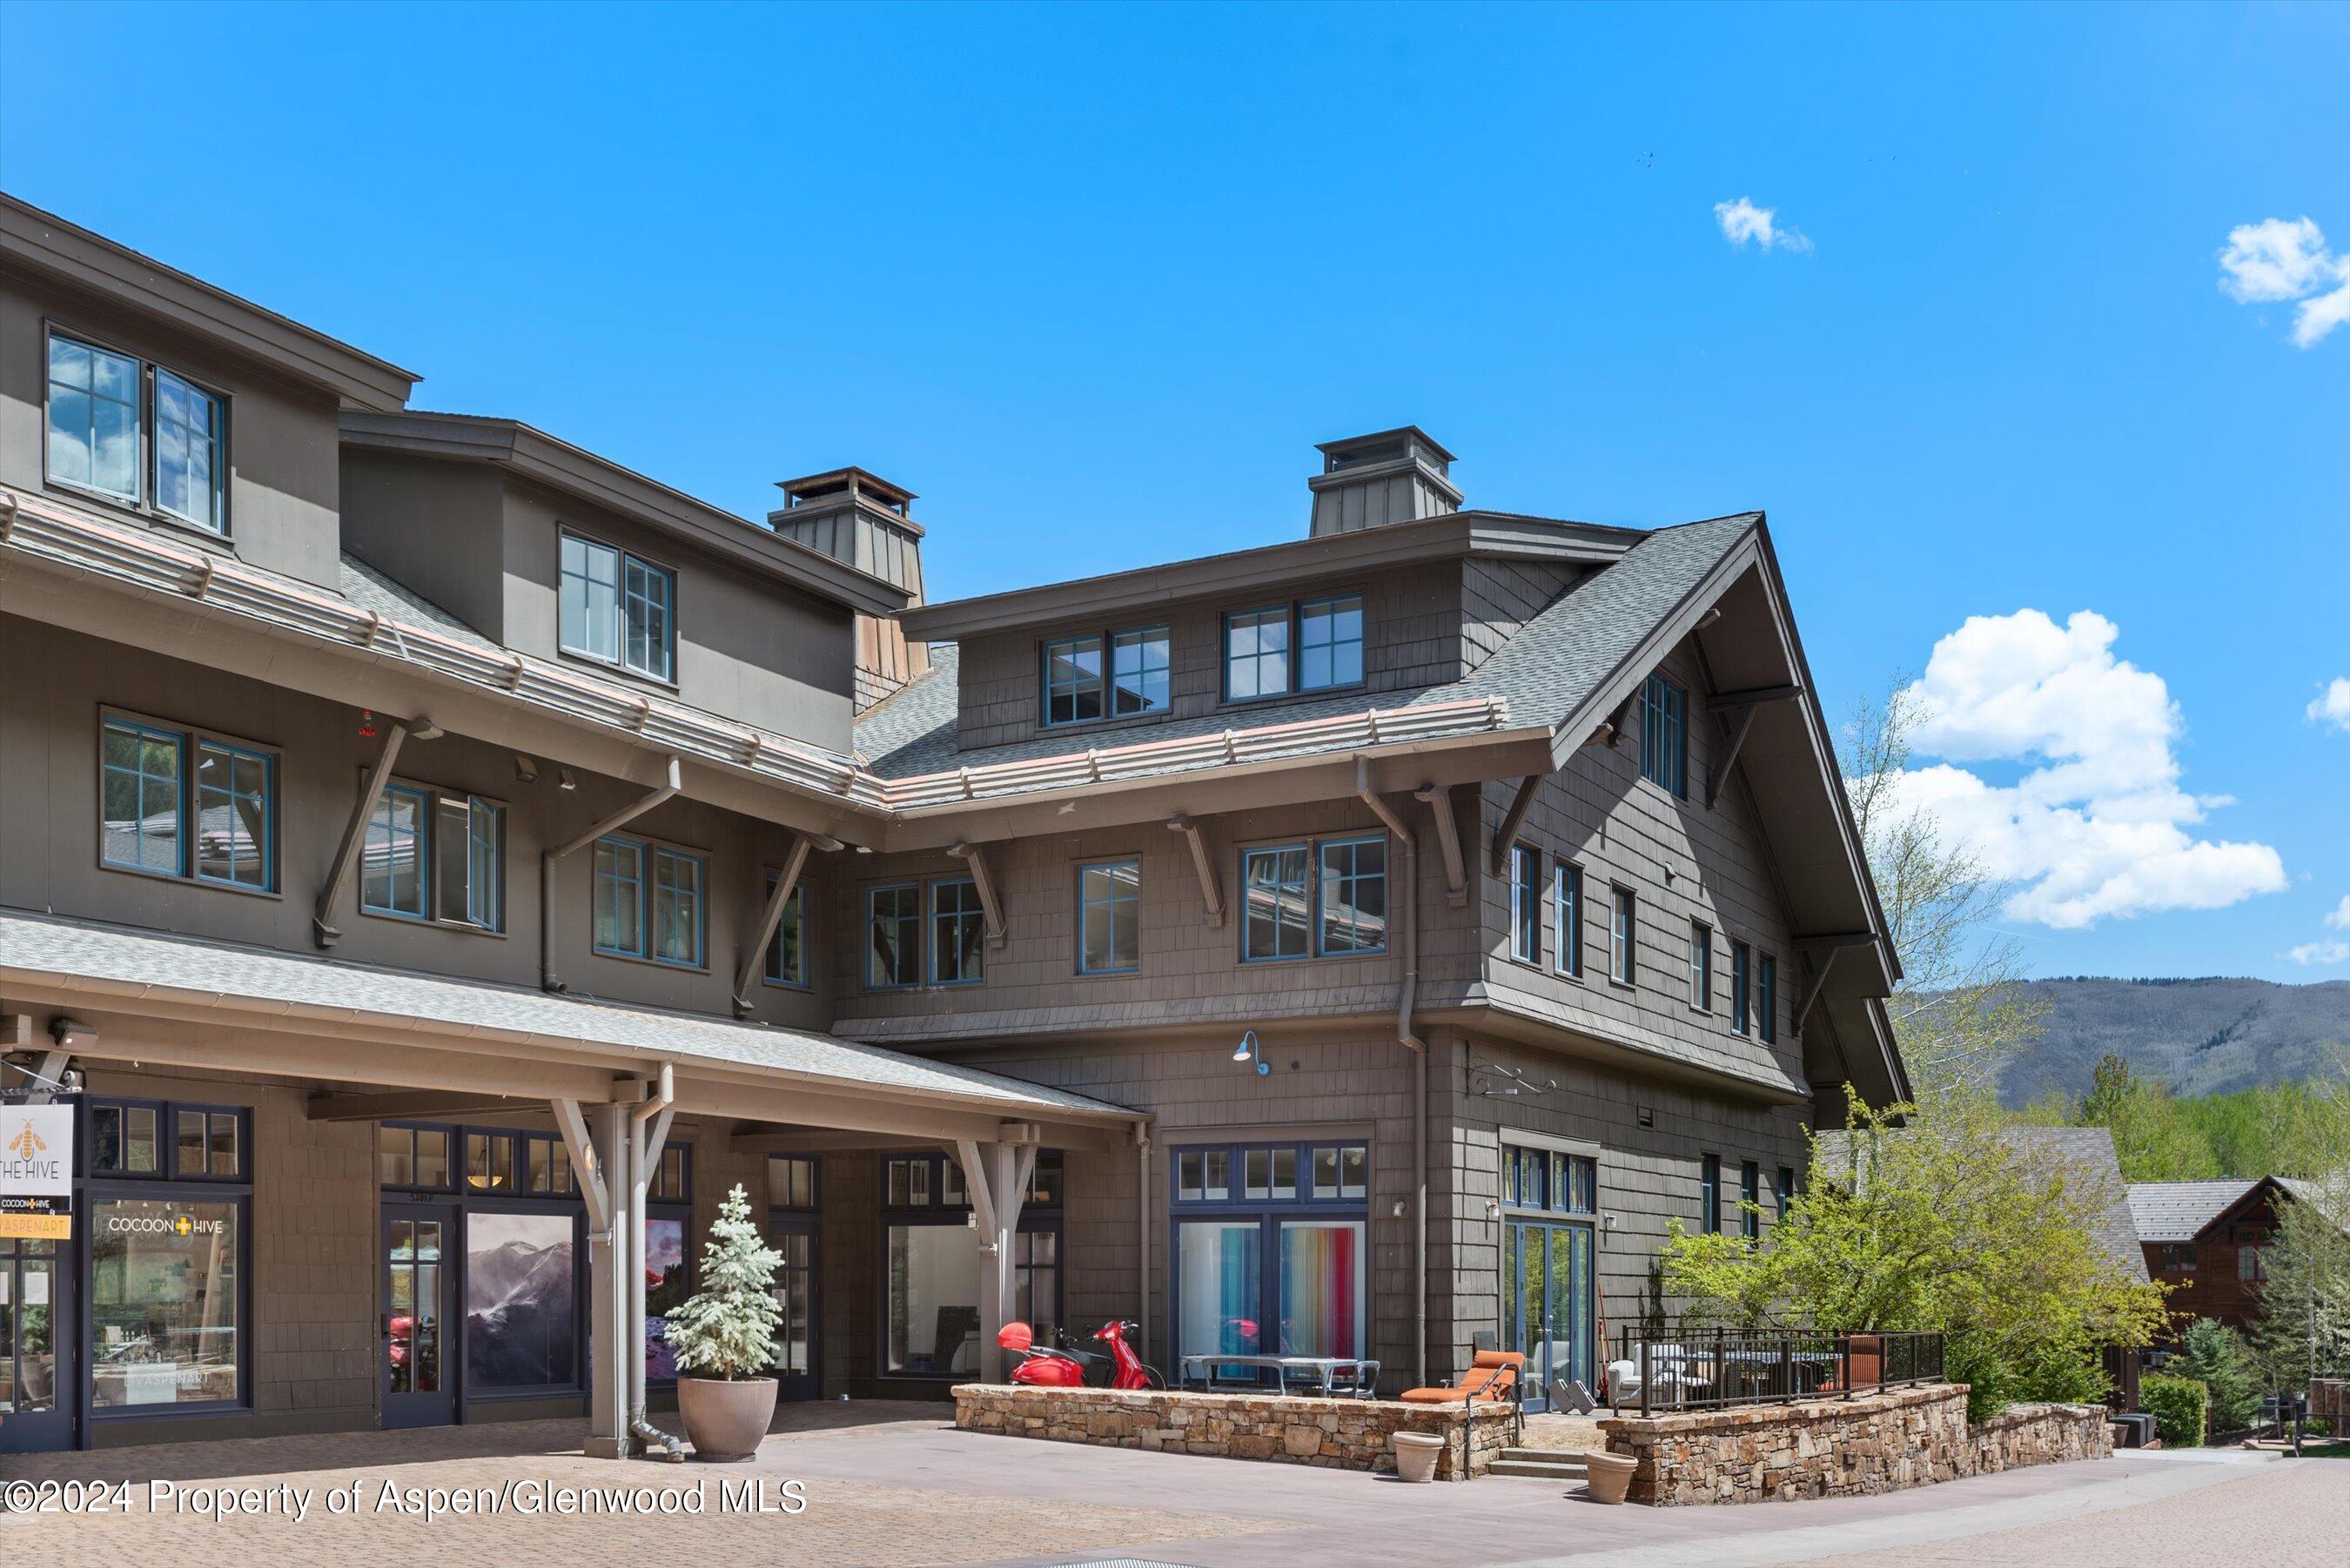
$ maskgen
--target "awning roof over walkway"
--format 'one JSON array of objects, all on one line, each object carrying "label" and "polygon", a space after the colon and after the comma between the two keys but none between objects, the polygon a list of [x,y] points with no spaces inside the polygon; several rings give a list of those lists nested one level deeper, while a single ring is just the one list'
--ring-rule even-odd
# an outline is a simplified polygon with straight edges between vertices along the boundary
[{"label": "awning roof over walkway", "polygon": [[[601,1101],[622,1097],[608,1086],[671,1063],[682,1080],[681,1111],[823,1127],[967,1137],[1001,1120],[1083,1126],[1122,1136],[1143,1114],[1066,1091],[813,1033],[619,1005],[520,988],[381,970],[317,958],[0,910],[0,999],[47,1005],[78,1018],[126,1017],[130,1038],[101,1038],[93,1054],[310,1076],[334,1081]],[[241,1037],[245,1031],[293,1033],[307,1039],[275,1046]],[[213,1022],[198,1039],[163,1024]],[[859,1101],[874,1109],[845,1116],[842,1107]],[[401,1044],[431,1055],[386,1054]]]}]

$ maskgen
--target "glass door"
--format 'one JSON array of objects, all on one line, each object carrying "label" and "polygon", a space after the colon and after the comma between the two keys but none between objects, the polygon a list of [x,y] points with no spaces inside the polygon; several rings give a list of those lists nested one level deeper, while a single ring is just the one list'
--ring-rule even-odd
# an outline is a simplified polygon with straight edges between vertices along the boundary
[{"label": "glass door", "polygon": [[74,1447],[74,1315],[68,1303],[69,1277],[63,1241],[0,1238],[0,1453],[67,1449]]},{"label": "glass door", "polygon": [[1511,1222],[1505,1231],[1502,1334],[1506,1347],[1526,1355],[1524,1397],[1529,1411],[1548,1408],[1549,1384],[1554,1378],[1579,1380],[1588,1386],[1595,1381],[1593,1232],[1588,1225]]},{"label": "glass door", "polygon": [[774,1293],[784,1313],[775,1329],[779,1400],[817,1398],[821,1374],[818,1360],[816,1260],[817,1220],[811,1218],[771,1220],[771,1243],[783,1256],[775,1277]]},{"label": "glass door", "polygon": [[449,1354],[458,1217],[454,1204],[387,1203],[381,1215],[381,1345],[383,1387],[382,1425],[387,1428],[451,1424],[454,1418],[454,1364]]}]

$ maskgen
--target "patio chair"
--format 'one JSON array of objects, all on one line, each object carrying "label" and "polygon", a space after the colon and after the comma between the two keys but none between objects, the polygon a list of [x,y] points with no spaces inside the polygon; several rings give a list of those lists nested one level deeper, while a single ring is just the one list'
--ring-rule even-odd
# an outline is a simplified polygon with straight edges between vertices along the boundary
[{"label": "patio chair", "polygon": [[[1407,1403],[1440,1406],[1458,1403],[1471,1414],[1480,1403],[1498,1404],[1506,1402],[1513,1416],[1513,1442],[1523,1439],[1523,1375],[1526,1358],[1523,1353],[1483,1350],[1474,1352],[1471,1367],[1457,1386],[1413,1388],[1403,1391],[1398,1397]],[[1463,1422],[1463,1474],[1468,1462],[1469,1427]]]}]

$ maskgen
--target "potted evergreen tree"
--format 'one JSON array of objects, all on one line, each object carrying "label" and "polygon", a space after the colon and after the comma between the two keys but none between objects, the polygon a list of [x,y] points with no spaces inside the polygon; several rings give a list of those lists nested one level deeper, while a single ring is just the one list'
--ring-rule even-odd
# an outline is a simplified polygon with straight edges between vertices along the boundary
[{"label": "potted evergreen tree", "polygon": [[782,1254],[766,1245],[753,1220],[745,1189],[738,1183],[725,1199],[705,1244],[696,1293],[668,1316],[666,1337],[677,1366],[679,1411],[698,1459],[729,1462],[753,1457],[766,1432],[777,1398],[773,1339],[782,1311],[773,1293],[773,1280]]}]

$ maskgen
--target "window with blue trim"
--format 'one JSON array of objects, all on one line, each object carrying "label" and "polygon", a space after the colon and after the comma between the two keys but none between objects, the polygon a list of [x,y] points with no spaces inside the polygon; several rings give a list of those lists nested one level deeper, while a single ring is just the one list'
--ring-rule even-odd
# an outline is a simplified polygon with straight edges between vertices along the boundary
[{"label": "window with blue trim", "polygon": [[1387,841],[1383,835],[1318,843],[1317,940],[1322,957],[1349,956],[1384,952],[1387,943]]},{"label": "window with blue trim", "polygon": [[1671,791],[1677,796],[1686,796],[1687,770],[1686,727],[1687,696],[1684,688],[1662,674],[1651,674],[1644,684],[1641,701],[1642,737],[1641,770],[1643,776]]},{"label": "window with blue trim", "polygon": [[1530,846],[1520,844],[1512,846],[1510,894],[1511,956],[1517,961],[1539,965],[1541,959],[1541,932],[1540,909],[1541,853]]},{"label": "window with blue trim", "polygon": [[[1187,1356],[1280,1355],[1355,1357],[1367,1354],[1367,1146],[1359,1141],[1301,1141],[1291,1143],[1200,1146],[1171,1150],[1168,1170],[1173,1250],[1171,1284],[1176,1366]],[[1210,1375],[1219,1381],[1262,1376],[1252,1368],[1216,1366]],[[1209,1369],[1194,1363],[1192,1376]]]},{"label": "window with blue trim", "polygon": [[428,917],[431,860],[428,843],[432,819],[432,796],[421,789],[395,784],[386,785],[369,820],[363,853],[361,884],[361,908],[371,912],[422,920]]},{"label": "window with blue trim", "polygon": [[1247,848],[1242,855],[1243,957],[1244,961],[1359,956],[1384,952],[1387,940],[1387,841],[1383,835]]},{"label": "window with blue trim", "polygon": [[1047,726],[1092,722],[1103,717],[1102,639],[1097,634],[1047,642],[1043,651],[1045,717]]},{"label": "window with blue trim", "polygon": [[920,886],[910,883],[873,888],[868,890],[868,942],[866,978],[867,989],[904,989],[920,984]]},{"label": "window with blue trim", "polygon": [[1235,701],[1289,692],[1291,679],[1290,649],[1291,608],[1283,607],[1229,613],[1225,618],[1225,697]]},{"label": "window with blue trim", "polygon": [[1777,1037],[1777,965],[1773,956],[1765,954],[1759,958],[1755,1001],[1759,1023],[1760,1038],[1766,1044],[1774,1044]]},{"label": "window with blue trim", "polygon": [[1223,695],[1228,701],[1360,686],[1364,679],[1364,598],[1357,592],[1227,613],[1223,618],[1224,661]]},{"label": "window with blue trim", "polygon": [[1712,930],[1704,922],[1691,921],[1690,940],[1690,1004],[1692,1009],[1702,1012],[1711,1012],[1712,989]]},{"label": "window with blue trim", "polygon": [[1302,844],[1247,849],[1243,856],[1242,895],[1244,911],[1243,957],[1247,962],[1306,957],[1309,950],[1309,847]]},{"label": "window with blue trim", "polygon": [[1750,989],[1752,966],[1750,947],[1745,941],[1733,939],[1731,945],[1731,1025],[1733,1033],[1742,1035],[1749,1033],[1751,1011]]},{"label": "window with blue trim", "polygon": [[1583,877],[1581,867],[1562,861],[1555,869],[1555,965],[1558,973],[1580,978],[1584,964],[1584,941],[1582,926]]},{"label": "window with blue trim", "polygon": [[272,891],[276,886],[275,787],[277,758],[269,751],[206,735],[110,715],[101,722],[101,858],[109,867],[178,877],[250,891]]},{"label": "window with blue trim", "polygon": [[1587,1216],[1596,1213],[1596,1160],[1590,1157],[1505,1143],[1502,1148],[1502,1201],[1506,1208]]},{"label": "window with blue trim", "polygon": [[1758,1162],[1748,1160],[1741,1163],[1741,1233],[1750,1244],[1758,1241],[1760,1233],[1760,1168]]},{"label": "window with blue trim", "polygon": [[1139,968],[1139,859],[1130,858],[1080,866],[1078,872],[1079,946],[1077,970],[1082,975],[1130,972]]},{"label": "window with blue trim", "polygon": [[482,797],[400,782],[388,784],[369,821],[363,849],[359,907],[369,913],[490,931],[504,929],[504,810],[501,804]]},{"label": "window with blue trim", "polygon": [[47,344],[45,473],[47,480],[152,511],[216,535],[227,533],[226,402],[222,397],[161,366],[52,332]]},{"label": "window with blue trim", "polygon": [[1617,983],[1628,985],[1635,983],[1636,976],[1637,898],[1632,889],[1613,885],[1610,937],[1610,978]]},{"label": "window with blue trim", "polygon": [[931,883],[931,983],[944,986],[979,983],[984,980],[984,908],[974,878],[944,878]]},{"label": "window with blue trim", "polygon": [[706,915],[706,860],[702,855],[630,838],[608,836],[596,842],[593,947],[598,953],[696,969],[704,965]]},{"label": "window with blue trim", "polygon": [[673,676],[675,631],[675,576],[671,570],[609,545],[566,531],[560,535],[558,628],[561,650],[668,682]]},{"label": "window with blue trim", "polygon": [[1789,1167],[1780,1167],[1777,1172],[1777,1182],[1774,1189],[1775,1206],[1775,1221],[1783,1222],[1787,1218],[1796,1192],[1796,1179],[1794,1169]]},{"label": "window with blue trim", "polygon": [[1298,610],[1298,688],[1307,691],[1358,685],[1363,680],[1363,599],[1359,594],[1330,597],[1300,604]]},{"label": "window with blue trim", "polygon": [[[805,878],[795,883],[767,947],[764,977],[770,983],[805,990],[809,984],[807,911],[807,884]],[[777,874],[768,873],[764,884],[768,895],[772,897]]]},{"label": "window with blue trim", "polygon": [[[1043,649],[1044,713],[1045,725],[1055,726],[1168,711],[1170,704],[1169,628],[1159,626],[1077,636],[1047,642]],[[1104,647],[1109,649],[1105,668]]]},{"label": "window with blue trim", "polygon": [[1700,1229],[1702,1233],[1719,1233],[1722,1229],[1721,1189],[1721,1163],[1719,1155],[1706,1154],[1701,1158]]}]

